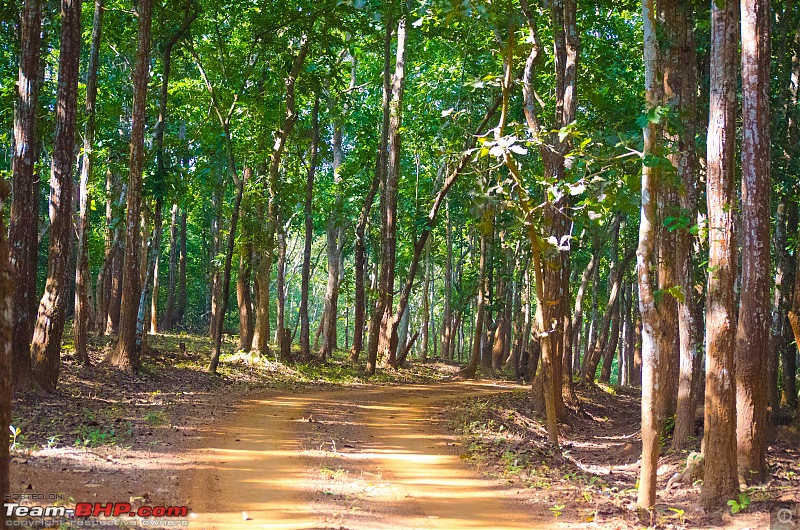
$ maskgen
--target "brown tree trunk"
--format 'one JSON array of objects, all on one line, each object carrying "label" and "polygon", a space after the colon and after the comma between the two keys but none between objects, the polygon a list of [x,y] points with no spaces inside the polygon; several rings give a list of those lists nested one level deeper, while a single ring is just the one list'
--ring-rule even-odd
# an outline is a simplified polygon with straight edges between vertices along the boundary
[{"label": "brown tree trunk", "polygon": [[157,287],[155,280],[158,270],[158,260],[160,253],[160,242],[163,228],[162,221],[163,200],[160,196],[156,201],[153,228],[150,238],[149,248],[143,244],[146,258],[143,262],[144,277],[142,279],[140,296],[138,306],[136,328],[136,348],[140,353],[147,352],[147,329],[149,329],[150,321],[148,309],[148,301],[150,293],[150,286]]},{"label": "brown tree trunk", "polygon": [[[573,341],[574,350],[573,355],[578,358],[573,360],[573,368],[580,365],[579,359],[581,342],[581,332],[583,325],[583,302],[590,279],[593,278],[595,269],[599,260],[599,238],[595,237],[593,243],[593,252],[589,262],[581,275],[581,282],[575,298],[574,309],[572,319]],[[587,335],[586,340],[590,340]]]},{"label": "brown tree trunk", "polygon": [[60,45],[56,119],[51,182],[51,209],[52,213],[48,262],[48,274],[44,293],[40,304],[31,345],[32,377],[35,384],[45,392],[55,392],[60,368],[60,355],[67,301],[70,289],[68,275],[73,219],[72,212],[73,170],[75,163],[75,147],[78,79],[81,44],[81,0],[62,0],[61,9],[62,24]]},{"label": "brown tree trunk", "polygon": [[[328,277],[325,296],[324,327],[323,331],[322,344],[319,355],[322,360],[327,359],[337,347],[338,313],[338,300],[341,281],[339,272],[341,263],[344,232],[341,225],[343,198],[341,190],[341,166],[343,162],[342,133],[341,118],[334,118],[333,123],[333,139],[332,143],[333,159],[332,166],[336,191],[333,211],[329,214],[326,230],[326,249],[328,269]],[[336,98],[328,98],[329,111],[332,115],[336,115]],[[355,79],[351,76],[350,88],[355,87]]]},{"label": "brown tree trunk", "polygon": [[[312,113],[312,133],[311,156],[307,177],[304,210],[304,217],[305,231],[301,286],[300,319],[301,323],[300,338],[300,353],[299,360],[306,363],[311,359],[310,336],[310,327],[308,309],[310,282],[311,257],[313,234],[313,192],[318,153],[319,136],[319,97],[316,96]],[[363,282],[362,284],[362,305],[363,303]],[[362,264],[362,277],[363,275],[363,262]]]},{"label": "brown tree trunk", "polygon": [[[158,324],[157,305],[159,284],[158,280],[159,272],[159,265],[161,250],[161,242],[163,234],[163,198],[158,196],[155,205],[154,228],[150,251],[150,266],[152,273],[147,272],[152,276],[152,291],[150,299],[149,318],[146,327],[153,334],[157,333],[158,329]],[[149,289],[149,285],[145,285],[144,289]]]},{"label": "brown tree trunk", "polygon": [[[13,352],[12,348],[14,319],[13,308],[14,286],[13,267],[10,260],[9,246],[6,240],[6,225],[0,218],[0,429],[7,433],[11,420]],[[9,473],[10,456],[8,443],[1,443],[0,448],[0,498],[7,499],[10,492]],[[10,187],[6,181],[1,181],[0,186],[0,208],[4,207],[9,198]],[[0,515],[0,525],[6,526],[6,515],[5,510]]]},{"label": "brown tree trunk", "polygon": [[[793,264],[794,282],[794,288],[788,316],[789,324],[785,339],[786,345],[782,350],[781,361],[783,365],[783,384],[782,401],[794,411],[797,407],[797,344],[800,344],[800,321],[797,316],[800,311],[800,268],[795,260]],[[798,122],[800,117],[797,113],[800,90],[800,30],[795,30],[795,50],[792,55],[791,61],[792,67],[788,85],[789,91],[785,115],[788,115],[787,126],[787,145],[795,147],[786,151],[787,162],[798,154],[797,141],[799,131]],[[789,229],[792,233],[796,233],[797,229],[798,206],[793,201],[790,206]],[[800,252],[796,252],[796,259],[800,261]],[[792,335],[796,344],[790,344]],[[797,27],[800,28],[800,20]]]},{"label": "brown tree trunk", "polygon": [[20,26],[20,45],[19,74],[17,86],[18,94],[14,116],[14,150],[12,162],[12,174],[13,198],[10,215],[9,242],[15,289],[12,306],[13,315],[12,356],[13,388],[26,390],[30,385],[31,356],[30,347],[37,309],[36,289],[38,250],[38,178],[35,167],[38,160],[37,118],[40,70],[42,5],[40,0],[24,0]]},{"label": "brown tree trunk", "polygon": [[444,304],[442,316],[441,335],[441,340],[442,356],[445,361],[451,360],[450,353],[451,349],[453,320],[452,303],[453,277],[453,247],[452,228],[449,201],[448,199],[446,203],[445,250],[444,291]]},{"label": "brown tree trunk", "polygon": [[142,174],[144,158],[144,129],[146,118],[146,95],[149,78],[150,46],[152,15],[152,0],[140,0],[138,7],[138,43],[135,69],[133,77],[133,103],[130,151],[130,166],[127,195],[126,240],[124,257],[119,339],[110,359],[113,366],[131,372],[139,369],[139,350],[137,352],[135,330],[140,291],[139,276],[139,265],[140,237],[139,228],[142,191]]},{"label": "brown tree trunk", "polygon": [[420,350],[419,360],[423,363],[427,361],[428,356],[430,329],[430,293],[431,271],[430,249],[433,243],[433,239],[427,244],[425,250],[424,273],[422,300],[422,328],[421,332],[422,336]]},{"label": "brown tree trunk", "polygon": [[[641,509],[653,510],[656,502],[657,473],[659,453],[659,435],[661,423],[656,406],[659,398],[660,350],[661,343],[660,316],[655,300],[654,287],[657,283],[655,260],[655,247],[658,234],[656,202],[658,171],[654,166],[643,164],[641,186],[642,192],[641,213],[637,254],[637,274],[639,290],[639,304],[642,316],[642,361],[643,373],[641,406],[642,416],[641,424],[642,452],[637,504]],[[657,78],[657,71],[659,66],[654,0],[642,0],[642,8],[646,101],[648,110],[658,107],[661,101]],[[658,129],[655,123],[649,122],[643,129],[645,157],[658,155]]]},{"label": "brown tree trunk", "polygon": [[766,479],[767,471],[765,458],[767,421],[766,366],[769,341],[770,240],[770,107],[769,100],[771,49],[770,45],[771,13],[769,0],[741,0],[742,74],[742,106],[743,122],[742,145],[742,229],[743,241],[741,297],[735,347],[737,420],[737,457],[739,472],[749,482],[760,482]]},{"label": "brown tree trunk", "polygon": [[[616,354],[617,347],[619,343],[621,314],[621,300],[618,298],[613,305],[611,315],[611,329],[608,341],[603,358],[603,363],[600,381],[606,384],[610,384],[613,360]],[[619,295],[623,295],[622,290]],[[621,366],[618,368],[621,370]]]},{"label": "brown tree trunk", "polygon": [[[402,119],[403,98],[405,85],[406,47],[406,24],[408,16],[405,12],[401,17],[397,29],[397,41],[395,71],[392,81],[391,97],[389,107],[388,151],[385,178],[383,183],[382,204],[381,268],[378,290],[379,301],[370,327],[380,327],[380,340],[370,341],[367,374],[374,374],[379,351],[388,366],[396,367],[397,336],[395,323],[392,313],[395,277],[398,188],[401,168],[400,163],[400,130]],[[375,333],[371,328],[370,337]]]},{"label": "brown tree trunk", "polygon": [[220,316],[221,294],[221,287],[220,267],[217,260],[221,249],[221,225],[223,218],[223,208],[224,192],[222,184],[218,184],[212,198],[214,216],[211,221],[211,246],[209,259],[210,275],[209,279],[210,299],[209,337],[213,340],[217,324],[216,319]]},{"label": "brown tree trunk", "polygon": [[90,310],[88,293],[90,281],[88,250],[88,185],[92,172],[92,163],[95,129],[95,105],[97,93],[97,76],[103,12],[103,0],[95,0],[92,36],[86,86],[86,113],[87,119],[84,130],[84,146],[80,176],[79,193],[79,217],[77,225],[77,261],[75,287],[75,309],[73,331],[76,357],[85,364],[90,364],[86,344],[89,325]]},{"label": "brown tree trunk", "polygon": [[365,274],[366,260],[365,233],[370,211],[380,182],[380,155],[377,155],[378,162],[373,179],[364,201],[359,219],[356,225],[356,231],[354,255],[355,276],[354,287],[355,294],[353,344],[351,350],[350,361],[356,363],[363,349],[363,341],[366,318]]},{"label": "brown tree trunk", "polygon": [[[285,313],[286,291],[285,285],[286,275],[286,255],[287,249],[286,234],[287,226],[279,226],[277,234],[276,292],[276,325],[275,342],[278,349],[280,361],[286,363],[291,362],[290,351],[290,344],[291,336],[286,333],[287,328],[285,324]],[[278,218],[280,223],[283,223],[279,216]]]},{"label": "brown tree trunk", "polygon": [[709,270],[706,300],[706,335],[705,340],[706,362],[703,449],[705,458],[704,481],[700,502],[707,508],[717,508],[736,495],[738,489],[736,443],[736,411],[734,354],[735,338],[735,299],[734,286],[737,274],[737,262],[734,229],[735,181],[736,79],[739,36],[738,22],[739,6],[736,1],[712,5],[709,130],[707,140],[707,194],[709,233]]},{"label": "brown tree trunk", "polygon": [[281,127],[276,136],[269,162],[267,183],[269,199],[265,243],[261,253],[261,261],[257,275],[259,291],[256,320],[258,324],[256,333],[258,337],[257,348],[264,355],[269,354],[269,287],[270,273],[275,245],[274,241],[277,228],[277,207],[280,163],[288,138],[297,120],[297,114],[295,106],[295,84],[300,74],[308,50],[309,42],[307,35],[303,35],[298,52],[294,59],[292,69],[285,80],[286,90],[286,114]]},{"label": "brown tree trunk", "polygon": [[[381,192],[379,202],[381,213],[381,252],[383,251],[386,217],[386,197],[387,153],[391,111],[390,106],[392,99],[391,52],[393,29],[393,22],[390,11],[386,17],[384,36],[384,58],[382,104],[383,117],[378,160],[379,168],[376,172],[380,179],[379,184]],[[375,260],[375,271],[373,275],[373,290],[376,294],[375,304],[368,325],[367,356],[366,372],[370,375],[374,375],[377,365],[378,345],[381,329],[381,323],[387,310],[385,297],[380,290],[383,279],[383,258],[381,253],[381,260]]]},{"label": "brown tree trunk", "polygon": [[[658,255],[658,289],[666,294],[659,301],[659,310],[663,315],[660,325],[662,343],[660,347],[661,363],[659,400],[656,404],[659,416],[666,418],[674,415],[677,407],[680,361],[680,338],[678,316],[678,298],[669,291],[683,284],[679,276],[680,265],[675,258],[678,247],[678,234],[674,226],[669,223],[670,217],[674,217],[678,208],[678,192],[677,179],[661,179],[657,189],[657,215],[660,234],[657,238],[656,251]],[[685,106],[681,84],[691,66],[682,63],[681,51],[686,44],[682,34],[688,32],[687,10],[691,10],[691,5],[679,6],[681,0],[659,0],[656,4],[658,12],[659,30],[663,36],[659,41],[659,58],[662,69],[659,80],[662,84],[662,105],[675,109],[684,121],[695,114]],[[683,179],[688,172],[691,179],[692,168],[686,154],[686,143],[682,141],[688,137],[687,131],[676,131],[668,122],[661,129],[666,145],[673,145],[672,152],[664,154],[678,172],[678,177]],[[696,83],[690,90],[697,91]]]},{"label": "brown tree trunk", "polygon": [[187,213],[184,209],[181,215],[180,238],[180,247],[178,273],[178,296],[175,323],[182,323],[186,312],[187,304],[187,283],[186,279],[187,251]]},{"label": "brown tree trunk", "polygon": [[104,234],[104,259],[97,276],[95,296],[95,320],[93,324],[95,331],[102,335],[106,331],[108,316],[111,280],[110,273],[113,260],[113,250],[115,246],[117,231],[112,228],[113,217],[115,183],[113,174],[109,168],[106,172],[106,204]]},{"label": "brown tree trunk", "polygon": [[252,349],[254,327],[253,308],[253,303],[250,288],[252,269],[252,260],[253,246],[252,242],[248,240],[241,245],[240,256],[239,272],[237,276],[237,299],[239,311],[239,339],[238,350],[248,352]]},{"label": "brown tree trunk", "polygon": [[[166,42],[163,49],[163,73],[159,106],[159,113],[156,128],[156,157],[157,165],[156,184],[159,188],[156,193],[164,194],[164,180],[166,173],[166,164],[164,158],[164,150],[163,143],[167,117],[169,80],[171,71],[171,54],[174,47],[187,31],[198,14],[198,10],[191,10],[187,9],[182,26],[178,28]],[[153,290],[151,304],[150,333],[157,333],[158,329],[159,262],[160,250],[160,233],[159,238],[155,243],[154,247],[156,254],[155,268],[153,276]],[[174,279],[173,261],[170,261],[170,280]],[[172,296],[174,305],[174,291],[168,291],[168,296]],[[175,219],[175,212],[173,207],[173,222],[172,227],[174,227]],[[172,312],[170,312],[169,324],[171,327]],[[174,290],[175,286],[174,281],[170,287]],[[162,200],[162,194],[157,197]],[[173,251],[172,244],[169,252]]]},{"label": "brown tree trunk", "polygon": [[[775,219],[775,231],[773,241],[776,256],[774,296],[771,311],[771,322],[769,355],[767,371],[768,408],[770,423],[773,423],[780,408],[779,381],[779,366],[782,352],[786,350],[790,345],[787,339],[786,328],[792,284],[792,265],[791,258],[787,249],[788,238],[787,227],[789,214],[787,210],[788,194],[781,194],[776,210]],[[796,202],[792,207],[796,209]]]},{"label": "brown tree trunk", "polygon": [[481,344],[484,333],[484,325],[489,281],[487,272],[488,264],[488,260],[489,234],[487,233],[492,213],[490,209],[484,207],[480,232],[479,253],[480,251],[478,288],[476,304],[476,315],[470,359],[466,367],[463,369],[462,374],[465,378],[471,379],[475,378],[477,374],[477,370],[481,355]]},{"label": "brown tree trunk", "polygon": [[670,56],[670,67],[665,73],[664,85],[667,103],[679,113],[681,127],[678,132],[668,132],[668,137],[677,148],[670,158],[672,165],[677,169],[681,188],[679,199],[681,223],[674,231],[677,238],[675,261],[676,265],[677,283],[681,287],[682,297],[678,299],[679,349],[679,370],[675,428],[672,443],[674,448],[680,449],[685,446],[694,429],[695,417],[694,372],[702,338],[700,324],[697,319],[698,304],[693,271],[692,247],[695,239],[689,228],[694,224],[697,210],[695,135],[697,80],[696,66],[697,58],[694,31],[693,6],[689,1],[681,0],[671,11]]},{"label": "brown tree trunk", "polygon": [[167,299],[164,314],[158,329],[163,331],[170,330],[174,325],[176,313],[176,295],[178,280],[179,229],[179,212],[177,203],[173,203],[171,211],[170,233],[169,266],[167,292]]},{"label": "brown tree trunk", "polygon": [[[250,168],[245,168],[242,178],[235,178],[236,172],[235,165],[229,165],[228,169],[237,187],[231,217],[231,221],[223,267],[221,286],[221,303],[220,312],[216,322],[216,328],[214,332],[212,356],[208,370],[211,374],[215,374],[219,363],[225,316],[229,303],[230,283],[232,264],[232,258],[234,251],[237,226],[245,183],[249,179]],[[228,156],[233,156],[229,150]]]}]

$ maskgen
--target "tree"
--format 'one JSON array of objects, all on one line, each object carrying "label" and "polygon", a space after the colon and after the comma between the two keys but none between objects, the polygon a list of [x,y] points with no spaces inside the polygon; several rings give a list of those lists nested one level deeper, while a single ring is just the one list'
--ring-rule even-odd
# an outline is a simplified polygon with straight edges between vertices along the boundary
[{"label": "tree", "polygon": [[124,259],[123,263],[119,336],[116,347],[110,356],[110,361],[113,366],[129,372],[138,370],[140,363],[140,354],[136,336],[136,326],[141,288],[140,283],[140,233],[139,228],[142,197],[142,178],[144,159],[144,130],[146,118],[146,101],[149,72],[152,13],[152,0],[140,0],[138,7],[138,30],[136,60],[133,78],[133,105],[130,144],[130,159],[128,180]]},{"label": "tree", "polygon": [[705,340],[706,358],[704,428],[705,468],[701,501],[707,508],[715,507],[734,497],[738,489],[736,462],[736,411],[734,349],[736,332],[733,325],[736,308],[734,288],[737,264],[734,234],[735,174],[735,133],[737,49],[739,7],[735,1],[720,5],[712,3],[711,16],[710,112],[707,146],[707,197],[709,220],[709,269],[706,308],[706,335]]},{"label": "tree", "polygon": [[[9,247],[5,236],[6,230],[5,223],[0,219],[0,429],[6,433],[11,421],[11,416],[13,352],[12,346],[13,338],[13,308],[14,284],[13,269],[10,259]],[[4,500],[9,492],[9,444],[3,442],[0,446],[0,495]],[[1,181],[0,186],[0,208],[4,207],[9,197],[10,187],[6,181]],[[4,511],[0,516],[0,525],[4,525],[6,521],[6,515]]]},{"label": "tree", "polygon": [[286,113],[281,126],[276,135],[275,141],[269,159],[267,181],[266,185],[269,198],[265,243],[257,273],[257,279],[259,286],[259,291],[256,320],[258,341],[256,347],[263,354],[269,353],[269,294],[270,274],[275,246],[275,237],[278,219],[278,206],[277,202],[279,169],[288,138],[296,123],[297,119],[295,92],[295,86],[303,68],[309,45],[308,35],[304,32],[299,39],[299,47],[292,64],[292,68],[284,81],[286,89],[285,95]]},{"label": "tree", "polygon": [[[642,398],[641,402],[642,418],[642,455],[637,504],[642,509],[653,510],[656,499],[656,486],[659,451],[659,435],[661,422],[656,407],[658,396],[662,337],[660,327],[660,316],[656,307],[655,290],[654,250],[657,236],[656,199],[659,174],[657,164],[659,131],[655,120],[648,119],[643,129],[644,145],[641,187],[641,213],[639,231],[639,243],[637,251],[637,275],[639,291],[639,304],[642,317]],[[644,37],[644,58],[646,101],[646,112],[651,112],[659,105],[661,96],[657,80],[658,62],[658,48],[656,32],[655,0],[642,0],[642,14]]]},{"label": "tree", "polygon": [[52,192],[51,196],[52,210],[47,280],[44,294],[40,303],[31,346],[32,375],[35,384],[46,392],[54,392],[57,384],[60,366],[61,341],[65,322],[67,298],[70,291],[68,269],[72,236],[72,212],[73,168],[75,164],[75,144],[77,109],[77,93],[81,43],[81,0],[62,0],[61,9],[62,24],[60,45],[56,123],[51,182]]},{"label": "tree", "polygon": [[9,233],[10,255],[16,287],[13,303],[13,338],[12,342],[13,384],[15,388],[27,388],[30,384],[31,355],[30,346],[36,315],[36,292],[38,233],[38,179],[35,168],[38,157],[37,122],[41,44],[41,0],[25,0],[23,6],[20,27],[20,47],[19,74],[17,86],[18,98],[14,115],[14,141],[15,147],[12,163],[12,186],[14,199],[11,204]]},{"label": "tree", "polygon": [[397,340],[392,313],[395,277],[398,186],[400,171],[401,138],[400,133],[405,85],[406,47],[406,29],[407,15],[404,11],[398,23],[395,72],[392,78],[391,96],[389,100],[388,151],[381,198],[382,216],[380,276],[378,289],[378,302],[370,324],[370,338],[367,374],[374,375],[379,352],[389,366],[396,365],[396,348]]},{"label": "tree", "polygon": [[89,324],[90,308],[88,293],[90,282],[88,247],[89,228],[88,195],[88,186],[92,175],[93,153],[96,122],[95,108],[97,95],[97,84],[100,42],[102,33],[103,0],[95,0],[89,61],[86,79],[86,113],[87,119],[84,129],[84,144],[79,187],[79,218],[77,226],[77,257],[75,289],[74,339],[76,356],[85,364],[89,364],[89,360],[86,343]]},{"label": "tree", "polygon": [[743,240],[741,297],[735,349],[736,375],[737,456],[739,472],[748,481],[762,482],[767,474],[765,455],[766,447],[767,411],[766,370],[769,343],[770,239],[770,109],[769,98],[771,51],[770,36],[772,18],[769,0],[741,0],[742,72],[742,103],[743,123],[742,146],[742,228]]},{"label": "tree", "polygon": [[314,181],[317,163],[319,138],[319,97],[316,95],[312,112],[312,133],[311,156],[307,176],[306,191],[304,207],[304,218],[305,230],[301,287],[300,319],[301,323],[300,338],[300,359],[308,361],[311,357],[309,315],[308,317],[308,305],[311,258],[313,231],[313,221],[312,208]]}]

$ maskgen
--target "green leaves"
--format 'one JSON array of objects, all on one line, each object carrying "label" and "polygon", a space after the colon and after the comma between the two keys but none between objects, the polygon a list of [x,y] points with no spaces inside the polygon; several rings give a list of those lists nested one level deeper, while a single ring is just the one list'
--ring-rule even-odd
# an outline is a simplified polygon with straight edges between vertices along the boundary
[{"label": "green leaves", "polygon": [[665,289],[660,289],[653,292],[654,299],[657,304],[661,302],[666,294],[671,296],[681,303],[685,303],[685,294],[680,286],[672,286]]}]

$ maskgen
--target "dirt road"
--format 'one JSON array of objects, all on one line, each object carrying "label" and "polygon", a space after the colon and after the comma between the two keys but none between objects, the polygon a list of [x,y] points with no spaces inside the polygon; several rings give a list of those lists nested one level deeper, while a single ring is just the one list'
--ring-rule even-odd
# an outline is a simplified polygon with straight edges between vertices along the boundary
[{"label": "dirt road", "polygon": [[459,457],[459,451],[441,423],[439,407],[448,400],[476,394],[504,391],[511,387],[462,383],[429,385],[409,385],[398,387],[351,387],[346,390],[320,391],[305,388],[304,393],[250,400],[206,438],[194,457],[197,469],[187,491],[191,510],[197,514],[191,525],[195,528],[268,528],[272,529],[343,528],[349,529],[410,528],[467,529],[475,528],[514,529],[534,529],[531,510],[520,502],[517,491],[481,477]]}]

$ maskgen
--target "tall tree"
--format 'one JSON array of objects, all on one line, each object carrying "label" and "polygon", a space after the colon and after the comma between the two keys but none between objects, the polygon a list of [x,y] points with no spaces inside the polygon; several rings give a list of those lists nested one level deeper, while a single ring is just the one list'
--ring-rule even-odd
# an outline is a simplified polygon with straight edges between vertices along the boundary
[{"label": "tall tree", "polygon": [[312,210],[314,183],[317,162],[319,138],[319,97],[316,95],[312,112],[312,132],[311,155],[307,176],[304,209],[304,245],[301,284],[300,321],[301,325],[300,336],[300,360],[307,360],[311,358],[309,317],[308,312],[308,303],[310,284],[310,275],[313,229],[313,214]]},{"label": "tall tree", "polygon": [[704,421],[705,470],[701,502],[707,507],[715,507],[734,497],[738,489],[736,443],[736,412],[734,352],[736,332],[734,326],[736,306],[734,289],[737,272],[737,264],[734,229],[735,179],[735,142],[736,82],[739,27],[739,5],[735,1],[712,5],[711,22],[710,106],[707,146],[707,198],[709,221],[709,269],[706,305],[706,335],[705,340],[706,362]]},{"label": "tall tree", "polygon": [[[198,15],[198,10],[187,6],[183,23],[169,38],[163,46],[163,69],[159,104],[158,119],[156,125],[156,191],[157,195],[156,216],[161,220],[164,189],[164,182],[166,178],[167,166],[164,150],[164,136],[167,120],[169,89],[169,84],[172,62],[172,52],[174,47],[187,32]],[[150,321],[149,325],[151,333],[156,333],[158,329],[158,296],[159,292],[158,281],[158,267],[160,252],[161,236],[160,229],[152,244],[152,252],[155,257],[153,279],[153,289],[151,301]]]},{"label": "tall tree", "polygon": [[136,325],[141,291],[140,278],[140,245],[141,239],[139,230],[142,196],[142,180],[144,157],[144,130],[146,119],[146,101],[149,78],[150,49],[152,18],[152,0],[141,0],[138,4],[138,28],[136,60],[133,77],[133,97],[129,173],[128,178],[124,260],[123,264],[119,338],[116,347],[109,357],[113,366],[129,372],[137,370],[140,364],[139,349],[136,338]]},{"label": "tall tree", "polygon": [[31,363],[30,346],[36,316],[36,289],[38,246],[38,179],[35,168],[38,157],[37,120],[41,48],[41,26],[42,6],[40,0],[24,0],[20,26],[20,48],[19,71],[17,87],[18,95],[14,116],[14,150],[12,162],[12,174],[13,200],[11,204],[9,233],[10,255],[16,287],[13,303],[13,384],[15,388],[27,388],[30,383],[30,367]]},{"label": "tall tree", "polygon": [[401,137],[400,132],[402,117],[407,52],[406,41],[407,30],[406,25],[408,16],[405,9],[398,22],[395,67],[389,104],[388,150],[385,176],[381,195],[382,216],[380,276],[378,288],[378,302],[370,324],[369,356],[367,366],[367,374],[374,374],[379,351],[389,365],[395,365],[396,345],[397,336],[393,333],[394,325],[392,317],[396,256],[397,209],[400,168]]},{"label": "tall tree", "polygon": [[[656,472],[658,468],[660,419],[656,410],[659,390],[660,357],[662,340],[660,325],[660,315],[656,303],[654,286],[657,280],[655,269],[655,245],[658,231],[656,213],[656,202],[658,175],[657,165],[652,162],[658,155],[658,128],[655,120],[648,119],[643,129],[644,146],[641,187],[641,211],[637,257],[637,272],[639,292],[639,304],[642,317],[642,390],[641,411],[642,453],[637,504],[642,509],[650,510],[654,508],[656,499]],[[653,112],[660,105],[661,93],[657,78],[658,66],[658,51],[655,0],[642,0],[642,15],[644,38],[644,53],[646,112]]]},{"label": "tall tree", "polygon": [[[6,433],[11,421],[12,379],[13,352],[12,348],[13,338],[13,307],[14,285],[13,269],[7,240],[5,223],[0,219],[0,429]],[[6,495],[10,493],[9,472],[10,457],[8,443],[1,443],[0,448],[0,497],[7,499]],[[10,189],[8,183],[3,180],[0,184],[0,210],[8,202]],[[6,515],[4,511],[0,516],[0,525],[6,525]]]},{"label": "tall tree", "polygon": [[52,165],[51,222],[47,281],[37,316],[31,348],[32,372],[34,383],[46,392],[55,392],[60,366],[61,341],[63,333],[69,289],[68,270],[72,236],[72,210],[73,170],[75,163],[75,148],[78,79],[81,50],[81,0],[62,0],[61,7],[62,24],[60,41],[56,123]]},{"label": "tall tree", "polygon": [[77,258],[75,288],[74,340],[76,356],[85,364],[89,363],[86,341],[89,323],[90,308],[88,294],[90,279],[88,247],[89,224],[88,219],[88,185],[92,175],[93,158],[96,117],[95,112],[100,42],[102,33],[103,7],[103,0],[95,0],[89,61],[86,79],[86,122],[84,128],[84,144],[79,187],[79,217],[77,227]]},{"label": "tall tree", "polygon": [[695,420],[694,372],[700,352],[701,335],[702,331],[694,279],[693,246],[694,238],[690,228],[694,223],[697,209],[695,136],[697,111],[696,104],[698,86],[696,69],[697,57],[694,29],[693,3],[685,0],[679,0],[670,12],[670,41],[667,66],[664,73],[665,102],[678,114],[678,130],[667,130],[667,138],[673,145],[670,161],[677,171],[679,179],[679,202],[680,220],[671,227],[676,235],[675,271],[682,294],[678,299],[679,351],[680,355],[675,428],[673,435],[673,448],[683,448],[693,432]]},{"label": "tall tree", "polygon": [[736,337],[735,359],[736,367],[737,439],[739,472],[748,481],[762,482],[766,477],[767,470],[765,458],[767,421],[766,369],[769,343],[770,239],[770,162],[771,158],[769,97],[771,52],[770,36],[772,15],[769,0],[741,0],[742,78],[742,107],[743,121],[742,144],[742,266],[741,297]]},{"label": "tall tree", "polygon": [[281,126],[276,135],[269,159],[268,167],[267,190],[269,197],[268,213],[266,223],[265,243],[257,273],[257,279],[259,286],[256,321],[258,323],[256,333],[258,337],[256,348],[263,354],[269,353],[269,289],[271,267],[275,245],[278,217],[278,201],[279,172],[282,158],[288,138],[296,123],[298,115],[296,110],[295,87],[303,67],[310,42],[307,34],[303,34],[300,39],[298,50],[294,58],[292,68],[284,81],[286,89],[285,97],[286,113]]}]

